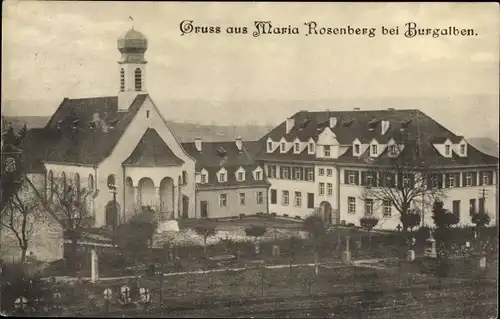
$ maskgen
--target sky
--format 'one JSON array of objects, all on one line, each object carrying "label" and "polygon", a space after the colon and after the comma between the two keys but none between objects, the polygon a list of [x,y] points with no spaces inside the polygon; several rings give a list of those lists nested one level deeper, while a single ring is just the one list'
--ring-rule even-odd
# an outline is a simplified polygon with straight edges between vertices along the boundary
[{"label": "sky", "polygon": [[[498,3],[264,3],[238,2],[233,3],[127,2],[60,2],[4,1],[2,15],[2,101],[7,115],[51,115],[63,97],[84,97],[117,95],[119,82],[117,38],[133,26],[148,38],[146,88],[167,118],[190,122],[232,124],[278,124],[298,110],[345,109],[356,107],[367,109],[391,107],[402,108],[420,108],[451,129],[470,135],[498,135],[499,63],[499,41],[500,19]],[[434,38],[429,36],[405,37],[403,33],[407,22],[414,22],[421,28],[474,28],[477,35],[469,37],[455,36]],[[315,21],[319,27],[359,27],[376,28],[376,37],[339,35],[305,36],[307,21]],[[277,26],[298,26],[301,35],[264,35],[253,37],[254,21],[267,20]],[[220,26],[222,32],[218,34],[181,34],[179,24],[184,20],[193,20],[195,26]],[[248,34],[231,35],[224,32],[227,26],[247,26]],[[381,26],[399,27],[399,36],[385,36],[380,33]]]}]

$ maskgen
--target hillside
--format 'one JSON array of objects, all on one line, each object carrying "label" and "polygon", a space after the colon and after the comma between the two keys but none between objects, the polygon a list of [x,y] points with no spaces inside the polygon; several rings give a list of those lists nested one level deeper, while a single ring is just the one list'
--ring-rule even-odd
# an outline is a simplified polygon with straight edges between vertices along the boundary
[{"label": "hillside", "polygon": [[[169,125],[181,142],[190,142],[199,136],[205,141],[225,141],[234,140],[238,135],[244,140],[256,140],[268,132],[272,127],[253,125],[241,125],[233,126],[197,124],[191,123],[184,123],[171,121],[167,121]],[[10,122],[13,127],[17,132],[25,123],[28,128],[41,128],[47,123],[50,117],[40,116],[22,116],[18,117],[5,117],[6,122]]]}]

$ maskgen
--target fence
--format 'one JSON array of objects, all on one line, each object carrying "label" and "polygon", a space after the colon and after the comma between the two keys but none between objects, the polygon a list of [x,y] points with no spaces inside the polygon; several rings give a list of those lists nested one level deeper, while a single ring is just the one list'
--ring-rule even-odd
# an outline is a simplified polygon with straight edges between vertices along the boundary
[{"label": "fence", "polygon": [[73,286],[50,283],[31,283],[30,287],[20,288],[2,287],[4,312],[16,314],[29,314],[62,316],[69,315],[88,315],[105,316],[112,313],[127,316],[139,316],[151,314],[171,314],[227,316],[238,313],[299,312],[305,309],[329,309],[338,313],[353,314],[370,311],[376,312],[382,308],[393,309],[411,309],[431,302],[437,305],[436,300],[453,303],[455,310],[457,305],[472,306],[474,302],[496,300],[496,285],[485,279],[483,274],[467,271],[472,275],[459,278],[445,278],[439,280],[431,274],[420,275],[421,268],[416,264],[392,263],[382,267],[375,265],[362,267],[344,266],[338,264],[322,265],[317,277],[313,267],[291,267],[282,268],[258,267],[228,271],[210,271],[180,275],[156,276],[93,284],[86,282],[77,282]]}]

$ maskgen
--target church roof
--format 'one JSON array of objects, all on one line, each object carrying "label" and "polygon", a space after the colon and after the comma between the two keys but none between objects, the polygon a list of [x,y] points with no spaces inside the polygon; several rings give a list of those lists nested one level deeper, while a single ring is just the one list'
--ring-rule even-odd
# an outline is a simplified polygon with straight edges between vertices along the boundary
[{"label": "church roof", "polygon": [[124,165],[137,166],[175,166],[183,164],[185,162],[178,158],[159,135],[156,130],[152,128],[148,128],[135,149],[129,157],[123,163]]},{"label": "church roof", "polygon": [[101,97],[78,99],[64,99],[61,104],[47,124],[43,129],[29,130],[21,148],[29,150],[30,154],[26,154],[26,160],[36,166],[36,161],[58,162],[85,165],[94,165],[99,163],[110,155],[110,154],[139,109],[146,99],[147,94],[138,95],[127,111],[118,111],[118,97]]}]

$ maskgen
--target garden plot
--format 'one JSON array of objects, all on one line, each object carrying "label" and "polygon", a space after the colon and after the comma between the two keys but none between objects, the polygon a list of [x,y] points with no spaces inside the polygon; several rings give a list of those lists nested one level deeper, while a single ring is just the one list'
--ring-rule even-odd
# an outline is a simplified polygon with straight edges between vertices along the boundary
[{"label": "garden plot", "polygon": [[[166,243],[176,246],[204,246],[204,239],[192,229],[183,229],[178,232],[166,232],[159,234],[155,234],[153,238],[153,246],[158,248],[163,246]],[[212,245],[217,243],[221,240],[231,240],[237,242],[254,242],[254,237],[246,236],[244,229],[239,228],[232,230],[217,230],[215,236],[209,237],[207,240],[207,245]],[[308,236],[306,232],[294,229],[289,229],[277,228],[268,230],[265,235],[259,238],[260,242],[272,241],[276,239],[286,239],[292,237],[304,239]]]}]

